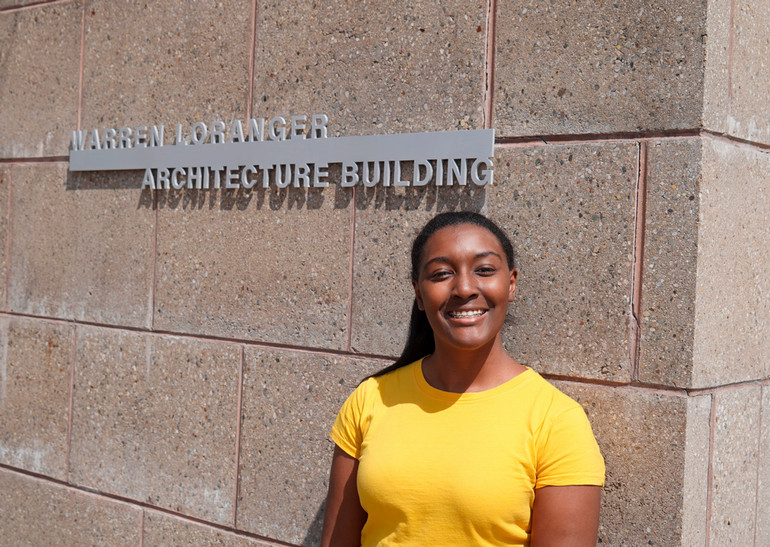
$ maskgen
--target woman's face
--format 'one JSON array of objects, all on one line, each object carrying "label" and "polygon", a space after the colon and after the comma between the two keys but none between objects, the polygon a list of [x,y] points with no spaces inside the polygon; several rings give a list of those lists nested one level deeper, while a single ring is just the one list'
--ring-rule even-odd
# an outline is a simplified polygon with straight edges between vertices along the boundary
[{"label": "woman's face", "polygon": [[437,349],[442,345],[457,350],[471,350],[483,347],[497,340],[505,318],[508,304],[514,300],[517,271],[508,269],[505,253],[498,239],[490,231],[474,224],[460,224],[440,229],[431,236],[424,247],[418,272],[418,278],[414,285],[418,306],[425,311],[433,331]]}]

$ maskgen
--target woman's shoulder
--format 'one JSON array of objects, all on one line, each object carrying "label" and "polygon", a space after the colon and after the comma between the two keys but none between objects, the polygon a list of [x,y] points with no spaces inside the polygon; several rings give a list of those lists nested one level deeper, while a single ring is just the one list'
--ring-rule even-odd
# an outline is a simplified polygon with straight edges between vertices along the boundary
[{"label": "woman's shoulder", "polygon": [[549,381],[533,369],[529,369],[530,376],[528,384],[528,390],[533,394],[536,401],[548,408],[549,414],[560,413],[571,409],[582,408],[580,404]]},{"label": "woman's shoulder", "polygon": [[415,371],[415,367],[419,366],[421,359],[414,362],[400,367],[393,370],[387,370],[367,377],[358,385],[352,396],[368,401],[374,399],[381,400],[388,394],[393,394],[401,392],[414,384]]},{"label": "woman's shoulder", "polygon": [[422,358],[408,364],[392,369],[388,367],[379,372],[368,377],[361,383],[371,382],[371,385],[381,385],[395,382],[410,378],[414,375],[415,368],[421,366]]}]

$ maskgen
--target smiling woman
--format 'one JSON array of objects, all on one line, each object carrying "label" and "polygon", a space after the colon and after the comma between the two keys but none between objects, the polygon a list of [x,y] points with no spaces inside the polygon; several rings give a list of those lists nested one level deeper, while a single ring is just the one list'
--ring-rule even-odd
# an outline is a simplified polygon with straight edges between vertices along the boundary
[{"label": "smiling woman", "polygon": [[475,213],[444,213],[433,218],[416,237],[412,249],[412,279],[415,295],[407,344],[397,362],[361,383],[341,408],[330,434],[336,445],[332,464],[322,546],[366,545],[478,545],[595,546],[598,525],[600,489],[604,479],[604,464],[583,409],[532,370],[513,359],[504,350],[500,334],[509,304],[514,298],[517,278],[512,247],[508,238],[490,219]]},{"label": "smiling woman", "polygon": [[[485,228],[471,224],[462,224],[443,228],[434,233],[423,248],[417,279],[413,281],[418,309],[425,313],[432,330],[435,346],[434,352],[423,360],[423,372],[430,383],[441,390],[456,392],[480,391],[494,387],[526,369],[505,354],[500,337],[508,303],[513,301],[518,270],[508,267],[503,248],[496,236]],[[461,370],[471,370],[471,374],[457,374]],[[464,382],[459,385],[449,385],[457,381]],[[455,362],[450,368],[444,364]],[[484,366],[492,362],[496,366]]]}]

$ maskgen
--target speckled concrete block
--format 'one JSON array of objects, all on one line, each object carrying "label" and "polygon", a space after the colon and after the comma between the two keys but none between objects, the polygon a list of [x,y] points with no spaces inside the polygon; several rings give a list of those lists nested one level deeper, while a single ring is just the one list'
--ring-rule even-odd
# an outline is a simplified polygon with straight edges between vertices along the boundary
[{"label": "speckled concrete block", "polygon": [[486,198],[486,188],[471,185],[463,187],[383,188],[359,189],[356,196],[356,224],[354,266],[352,334],[351,344],[354,351],[371,354],[399,356],[405,342],[414,293],[411,282],[410,254],[412,241],[424,224],[437,213],[453,210],[483,210]]},{"label": "speckled concrete block", "polygon": [[0,319],[0,462],[62,480],[66,480],[66,460],[68,419],[70,396],[72,326],[33,320],[0,318]]},{"label": "speckled concrete block", "polygon": [[767,509],[770,505],[770,386],[766,385],[762,388],[760,445],[759,452],[760,456],[758,469],[757,500],[756,545],[770,545],[770,513]]},{"label": "speckled concrete block", "polygon": [[713,445],[713,481],[710,529],[710,545],[754,545],[755,520],[757,507],[757,476],[759,461],[760,411],[761,390],[758,385],[715,394],[716,411]]},{"label": "speckled concrete block", "polygon": [[343,349],[347,343],[347,319],[351,222],[349,208],[335,208],[336,196],[344,190],[331,186],[325,189],[262,190],[251,193],[192,191],[165,194],[159,214],[157,282],[155,305],[155,326],[162,329],[309,346]]},{"label": "speckled concrete block", "polygon": [[702,387],[770,377],[770,298],[770,278],[766,272],[770,259],[770,188],[767,174],[770,170],[770,157],[762,151],[707,137],[703,149],[696,295],[693,386]]},{"label": "speckled concrete block", "polygon": [[770,290],[770,284],[763,272],[763,265],[770,263],[770,237],[767,226],[770,221],[770,201],[765,173],[770,166],[770,161],[761,152],[712,138],[649,142],[648,148],[647,217],[642,299],[640,380],[686,387],[704,387],[767,377],[770,373],[770,348],[765,342],[770,332],[770,304],[761,296]]},{"label": "speckled concrete block", "polygon": [[706,533],[706,525],[709,503],[708,480],[711,434],[712,395],[703,395],[687,398],[687,404],[684,464],[684,480],[682,490],[682,499],[680,513],[682,517],[682,535],[681,545],[685,547],[700,545],[705,545]]},{"label": "speckled concrete block", "polygon": [[223,547],[269,547],[267,543],[214,528],[154,511],[146,510],[144,514],[143,533],[143,539],[142,546],[147,547],[165,547],[175,545],[180,546],[184,545],[193,546],[210,546],[215,545]]},{"label": "speckled concrete block", "polygon": [[244,372],[237,528],[290,543],[315,546],[320,538],[329,469],[333,444],[327,436],[340,406],[362,378],[381,368],[386,364],[302,353],[261,350],[247,348],[244,361]]},{"label": "speckled concrete block", "polygon": [[94,328],[79,328],[73,409],[70,479],[73,483],[134,499],[221,524],[232,524],[235,481],[235,447],[240,349],[232,344],[195,341]]},{"label": "speckled concrete block", "polygon": [[140,544],[141,512],[139,508],[35,478],[0,469],[0,515],[2,519],[2,535],[0,545],[7,546],[34,545],[83,545],[113,547],[134,547]]},{"label": "speckled concrete block", "polygon": [[76,1],[15,12],[0,13],[0,106],[0,127],[4,128],[0,136],[0,157],[35,157],[67,154],[71,131],[77,128],[80,46],[82,22],[82,3]]},{"label": "speckled concrete block", "polygon": [[726,132],[727,128],[729,101],[729,71],[731,8],[732,2],[713,0],[707,2],[707,15],[705,45],[705,67],[703,89],[703,113],[702,126],[709,130],[719,132]]},{"label": "speckled concrete block", "polygon": [[86,46],[84,62],[83,129],[89,129],[135,125],[166,124],[166,141],[173,138],[173,124],[239,118],[246,118],[248,87],[251,2],[232,0],[213,2],[196,1],[172,2],[153,0],[139,4],[126,0],[90,0],[86,15]]},{"label": "speckled concrete block", "polygon": [[271,1],[258,3],[254,83],[254,111],[257,115],[328,113],[330,135],[354,135],[454,129],[482,126],[483,99],[485,83],[486,18],[487,2],[477,0],[417,0],[405,3],[369,2],[357,5],[341,0],[322,2]]},{"label": "speckled concrete block", "polygon": [[581,145],[499,149],[495,156],[496,174],[495,185],[488,190],[487,211],[512,236],[519,272],[516,300],[510,308],[503,335],[512,356],[540,371],[549,373],[624,381],[630,379],[629,328],[636,187],[637,147],[630,144],[601,143]]},{"label": "speckled concrete block", "polygon": [[700,196],[701,138],[649,141],[647,148],[647,191],[645,241],[642,291],[639,379],[646,382],[689,387],[692,374],[692,348],[694,332],[696,271],[697,266],[699,206]]},{"label": "speckled concrete block", "polygon": [[770,3],[766,1],[736,0],[734,4],[734,17],[730,104],[728,127],[730,133],[741,138],[766,144],[770,143],[770,106],[767,99],[767,90],[770,85],[770,67],[767,62],[770,52],[770,40],[768,39],[767,22],[770,18]]},{"label": "speckled concrete block", "polygon": [[75,175],[68,173],[64,164],[13,167],[13,178],[8,307],[12,311],[38,315],[132,326],[149,326],[151,304],[153,229],[154,215],[152,209],[141,206],[142,194],[129,176],[119,173],[113,174]]},{"label": "speckled concrete block", "polygon": [[700,125],[703,92],[704,52],[703,36],[706,26],[706,3],[700,0],[676,2],[635,0],[623,2],[539,2],[531,0],[501,0],[497,4],[495,95],[495,126],[502,135],[562,134],[694,128]]},{"label": "speckled concrete block", "polygon": [[[688,454],[708,454],[709,396],[688,398],[674,393],[670,395],[626,388],[613,388],[556,382],[557,386],[584,406],[605,459],[607,471],[598,541],[606,545],[693,545],[682,542],[684,523],[691,523],[693,516],[705,516],[707,458],[688,458]],[[685,510],[696,513],[692,515],[683,514]]]}]

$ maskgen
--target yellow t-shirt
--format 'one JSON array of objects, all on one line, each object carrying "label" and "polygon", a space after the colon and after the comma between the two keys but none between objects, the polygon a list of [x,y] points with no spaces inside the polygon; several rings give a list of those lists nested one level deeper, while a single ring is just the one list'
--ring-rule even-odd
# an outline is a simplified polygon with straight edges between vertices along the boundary
[{"label": "yellow t-shirt", "polygon": [[331,430],[331,438],[342,450],[359,460],[357,483],[361,505],[369,516],[362,531],[362,546],[385,545],[443,546],[456,545],[528,545],[535,488],[551,485],[604,485],[604,463],[583,408],[530,369],[499,386],[483,392],[459,394],[441,391],[429,385],[422,375],[421,360],[390,373],[363,381],[344,403]]}]

